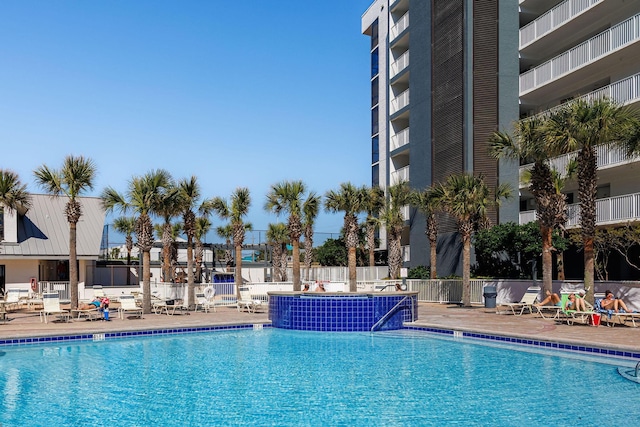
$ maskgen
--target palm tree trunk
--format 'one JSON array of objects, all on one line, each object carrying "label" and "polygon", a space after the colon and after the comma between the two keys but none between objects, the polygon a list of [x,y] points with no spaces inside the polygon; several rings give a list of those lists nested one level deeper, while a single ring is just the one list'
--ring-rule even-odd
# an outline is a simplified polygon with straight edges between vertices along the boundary
[{"label": "palm tree trunk", "polygon": [[437,261],[437,249],[436,242],[430,242],[430,278],[432,279],[436,279],[437,277],[436,265]]},{"label": "palm tree trunk", "polygon": [[585,296],[587,302],[594,304],[594,271],[595,267],[594,258],[594,242],[593,238],[585,238],[584,241],[584,285],[587,292]]},{"label": "palm tree trunk", "polygon": [[78,305],[78,279],[77,256],[76,238],[77,224],[71,221],[69,231],[69,280],[71,303],[71,309],[77,309]]},{"label": "palm tree trunk", "polygon": [[128,287],[130,284],[130,273],[131,255],[131,250],[128,249],[127,252],[127,266],[126,283]]},{"label": "palm tree trunk", "polygon": [[299,240],[295,239],[292,241],[293,251],[293,288],[294,292],[301,292],[301,286],[300,263],[300,259]]},{"label": "palm tree trunk", "polygon": [[471,306],[470,297],[470,235],[462,235],[463,245],[463,283],[462,302],[465,307]]},{"label": "palm tree trunk", "polygon": [[349,292],[357,292],[357,284],[356,255],[357,252],[355,247],[348,247],[348,263],[349,285]]},{"label": "palm tree trunk", "polygon": [[194,272],[193,265],[193,240],[191,236],[187,236],[187,279],[188,289],[187,304],[190,308],[195,305],[195,299],[194,295],[195,291]]},{"label": "palm tree trunk", "polygon": [[150,250],[144,250],[143,253],[143,303],[143,310],[145,314],[151,313],[151,301],[150,280],[151,276],[150,265]]},{"label": "palm tree trunk", "polygon": [[543,283],[543,294],[546,294],[546,291],[552,292],[552,230],[550,227],[541,225],[542,249],[542,261]]},{"label": "palm tree trunk", "polygon": [[240,299],[240,293],[239,288],[243,285],[242,274],[242,245],[235,245],[235,256],[236,260],[235,265],[235,277],[236,295],[238,302]]}]

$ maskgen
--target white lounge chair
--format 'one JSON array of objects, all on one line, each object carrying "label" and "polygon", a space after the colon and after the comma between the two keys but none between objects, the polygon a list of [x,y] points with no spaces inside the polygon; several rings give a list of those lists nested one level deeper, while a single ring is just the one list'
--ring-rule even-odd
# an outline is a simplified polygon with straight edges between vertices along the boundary
[{"label": "white lounge chair", "polygon": [[93,285],[93,290],[94,298],[104,297],[105,296],[104,291],[102,285]]},{"label": "white lounge chair", "polygon": [[48,319],[50,315],[55,315],[65,321],[70,321],[71,319],[69,310],[65,310],[61,308],[59,294],[57,293],[43,293],[43,310],[40,311],[40,318],[41,322],[48,323]]},{"label": "white lounge chair", "polygon": [[143,308],[137,306],[134,295],[121,295],[119,298],[120,306],[118,310],[118,314],[121,319],[124,319],[125,314],[129,313],[139,317],[142,319],[143,317]]},{"label": "white lounge chair", "polygon": [[83,318],[90,320],[96,320],[102,318],[102,312],[99,308],[94,306],[94,308],[84,309],[75,309],[71,310],[71,316],[79,320]]},{"label": "white lounge chair", "polygon": [[[533,305],[538,297],[540,293],[541,289],[539,286],[530,286],[526,291],[522,298],[520,302],[512,303],[503,303],[498,306],[505,306],[509,308],[513,315],[522,315],[524,311],[528,309],[530,313],[533,313]],[[500,312],[498,309],[497,311],[498,315]]]},{"label": "white lounge chair", "polygon": [[250,294],[249,287],[239,287],[240,298],[237,303],[237,307],[238,311],[244,311],[245,309],[250,313],[255,313],[257,309],[263,308],[263,301],[258,299],[253,299]]},{"label": "white lounge chair", "polygon": [[8,312],[13,309],[19,309],[21,305],[26,305],[27,301],[29,297],[29,290],[24,289],[9,288],[5,295],[5,308]]}]

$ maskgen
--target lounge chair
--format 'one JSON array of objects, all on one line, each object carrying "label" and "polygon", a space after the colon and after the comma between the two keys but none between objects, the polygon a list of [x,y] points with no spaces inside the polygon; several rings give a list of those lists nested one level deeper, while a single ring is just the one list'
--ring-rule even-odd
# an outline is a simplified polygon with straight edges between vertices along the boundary
[{"label": "lounge chair", "polygon": [[[540,293],[541,289],[539,286],[530,286],[526,291],[522,298],[520,302],[512,303],[503,303],[498,306],[505,306],[509,308],[513,315],[522,315],[524,311],[528,309],[530,313],[533,313],[533,305],[536,301]],[[501,313],[498,309],[495,313],[499,314]]]},{"label": "lounge chair", "polygon": [[93,290],[94,298],[98,298],[106,296],[105,295],[102,285],[93,285]]},{"label": "lounge chair", "polygon": [[11,288],[6,291],[5,297],[5,309],[8,311],[15,309],[15,310],[19,309],[21,305],[26,305],[29,297],[29,291],[25,289],[19,289]]},{"label": "lounge chair", "polygon": [[565,319],[568,325],[572,325],[577,322],[584,324],[595,324],[594,319],[594,315],[598,314],[591,305],[585,302],[587,306],[587,311],[567,310],[565,309],[569,296],[573,292],[567,293],[566,292],[561,294],[561,312],[565,317]]},{"label": "lounge chair", "polygon": [[102,310],[94,306],[94,308],[84,309],[75,309],[71,310],[71,316],[79,320],[83,318],[87,320],[96,320],[102,318]]},{"label": "lounge chair", "polygon": [[237,307],[238,311],[244,311],[245,308],[249,313],[255,313],[257,309],[262,308],[263,306],[263,301],[261,300],[251,298],[250,292],[248,287],[239,287],[240,298],[237,302]]},{"label": "lounge chair", "polygon": [[129,313],[139,317],[142,319],[143,317],[143,308],[137,306],[134,295],[121,295],[119,298],[120,306],[118,310],[118,314],[121,319],[124,319],[125,314]]},{"label": "lounge chair", "polygon": [[57,293],[43,293],[43,310],[40,311],[40,318],[41,322],[48,323],[48,319],[50,315],[55,315],[63,320],[67,321],[71,321],[71,314],[69,310],[65,310],[61,308],[59,294]]},{"label": "lounge chair", "polygon": [[604,294],[595,295],[595,305],[594,310],[600,314],[602,321],[606,321],[608,326],[614,326],[616,323],[620,325],[625,325],[626,321],[630,320],[633,327],[639,327],[636,323],[636,319],[640,319],[640,313],[634,312],[619,312],[617,313],[612,310],[603,309],[601,305],[602,299],[604,298]]}]

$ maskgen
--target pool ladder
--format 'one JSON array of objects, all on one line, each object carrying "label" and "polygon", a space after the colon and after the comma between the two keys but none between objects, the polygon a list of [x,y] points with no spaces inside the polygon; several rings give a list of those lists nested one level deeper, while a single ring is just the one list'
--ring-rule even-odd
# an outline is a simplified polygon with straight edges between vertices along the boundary
[{"label": "pool ladder", "polygon": [[[390,316],[394,314],[401,305],[407,300],[412,300],[414,296],[405,296],[380,319],[372,326],[370,331],[373,332],[380,326],[387,321]],[[414,304],[411,304],[411,308],[412,316],[411,315],[412,322],[415,318],[414,313]]]},{"label": "pool ladder", "polygon": [[618,367],[618,373],[625,378],[631,381],[638,383],[640,383],[640,361],[639,361],[633,370],[629,370],[625,367]]}]

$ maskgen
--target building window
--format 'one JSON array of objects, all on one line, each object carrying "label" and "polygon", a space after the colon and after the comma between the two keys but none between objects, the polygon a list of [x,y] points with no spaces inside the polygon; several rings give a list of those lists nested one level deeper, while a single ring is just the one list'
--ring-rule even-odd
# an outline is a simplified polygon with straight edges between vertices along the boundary
[{"label": "building window", "polygon": [[378,104],[379,100],[379,87],[378,83],[379,79],[377,77],[372,80],[371,85],[371,107],[373,107]]},{"label": "building window", "polygon": [[376,19],[373,23],[371,27],[371,49],[373,49],[378,45],[379,33],[378,28],[379,30],[378,20]]},{"label": "building window", "polygon": [[379,131],[378,107],[376,107],[371,110],[372,112],[372,128],[371,135],[376,135]]},{"label": "building window", "polygon": [[372,166],[372,177],[371,181],[372,183],[372,187],[378,187],[379,185],[379,165],[377,164]]},{"label": "building window", "polygon": [[371,78],[372,78],[378,75],[379,71],[379,59],[378,50],[377,48],[371,52]]},{"label": "building window", "polygon": [[2,208],[0,208],[0,241],[3,241],[4,239],[4,209]]},{"label": "building window", "polygon": [[379,138],[380,137],[376,136],[372,138],[372,164],[377,163],[379,160]]}]

